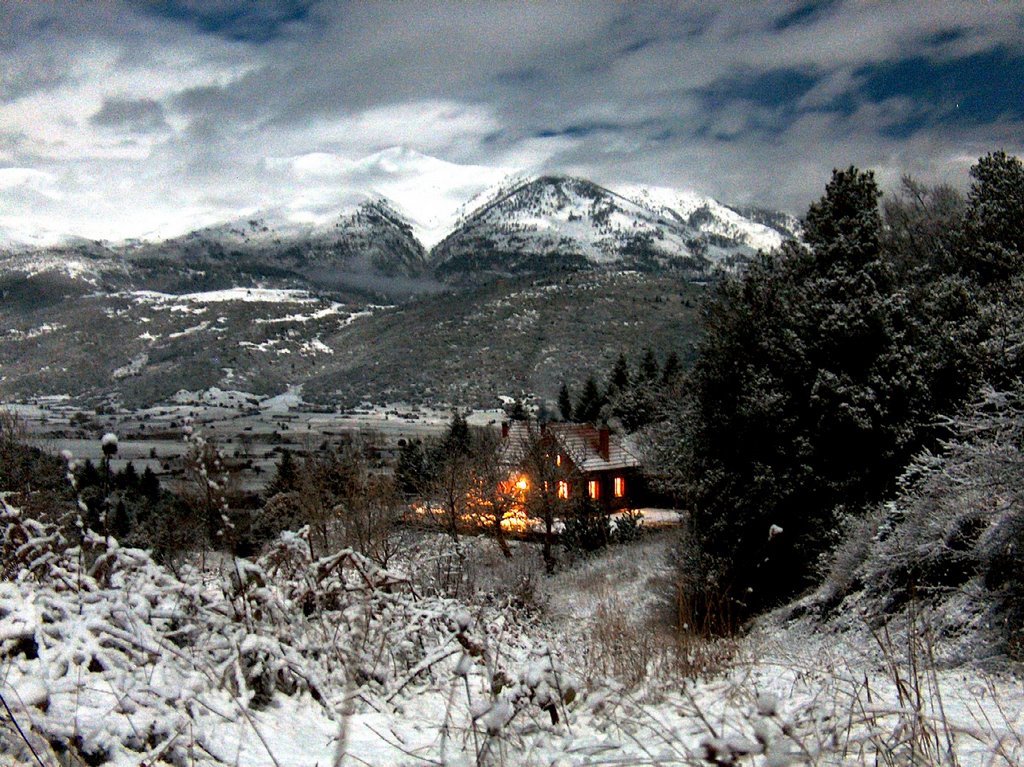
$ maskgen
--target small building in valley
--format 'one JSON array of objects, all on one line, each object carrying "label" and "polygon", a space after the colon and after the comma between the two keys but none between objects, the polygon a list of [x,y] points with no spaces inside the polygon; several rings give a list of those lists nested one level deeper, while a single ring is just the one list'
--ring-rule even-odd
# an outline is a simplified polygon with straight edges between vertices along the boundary
[{"label": "small building in valley", "polygon": [[571,502],[585,494],[608,512],[645,506],[646,496],[639,450],[628,436],[614,433],[606,426],[596,427],[590,424],[559,422],[539,425],[524,421],[514,421],[502,425],[503,460],[511,471],[521,471],[533,482],[554,482],[558,499]]}]

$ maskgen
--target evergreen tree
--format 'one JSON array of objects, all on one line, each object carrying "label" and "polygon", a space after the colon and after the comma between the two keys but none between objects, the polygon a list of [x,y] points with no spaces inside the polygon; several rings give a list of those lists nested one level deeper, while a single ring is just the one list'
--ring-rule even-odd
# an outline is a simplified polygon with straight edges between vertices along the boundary
[{"label": "evergreen tree", "polygon": [[610,373],[607,388],[610,399],[626,391],[630,384],[629,366],[624,353],[620,353]]},{"label": "evergreen tree", "polygon": [[91,459],[86,459],[78,473],[78,487],[82,489],[99,486],[102,482],[101,474]]},{"label": "evergreen tree", "polygon": [[423,491],[429,476],[426,465],[426,459],[420,440],[410,440],[401,446],[395,473],[396,482],[400,491],[407,497],[413,496]]},{"label": "evergreen tree", "polygon": [[279,493],[294,492],[298,487],[298,471],[293,457],[290,451],[283,450],[276,467],[275,475],[268,484],[266,490],[267,497],[271,497]]},{"label": "evergreen tree", "polygon": [[573,417],[573,409],[570,391],[567,384],[563,382],[559,391],[557,402],[559,412],[563,420],[567,421],[571,421]]},{"label": "evergreen tree", "polygon": [[678,384],[682,376],[682,366],[678,354],[674,350],[669,353],[666,359],[662,372],[662,386],[668,389]]},{"label": "evergreen tree", "polygon": [[523,421],[527,420],[528,416],[526,409],[521,399],[516,398],[508,409],[507,413],[510,419],[514,421]]},{"label": "evergreen tree", "polygon": [[650,347],[646,347],[643,352],[639,365],[637,376],[638,381],[644,382],[650,384],[657,382],[661,374],[660,367],[654,352]]},{"label": "evergreen tree", "polygon": [[161,490],[159,480],[151,468],[147,466],[140,478],[139,485],[139,492],[150,504],[154,504],[160,499]]},{"label": "evergreen tree", "polygon": [[981,362],[988,381],[999,388],[1006,388],[1024,374],[1024,227],[1024,167],[1019,159],[999,151],[982,157],[971,170],[973,181],[968,197],[963,240],[969,276],[974,279],[979,289],[973,291],[979,300]]},{"label": "evergreen tree", "polygon": [[601,410],[606,403],[605,399],[592,375],[586,381],[582,390],[574,412],[575,421],[582,423],[596,423],[600,417]]},{"label": "evergreen tree", "polygon": [[127,506],[123,498],[118,498],[111,515],[109,523],[109,533],[119,540],[124,540],[131,530],[132,524]]},{"label": "evergreen tree", "polygon": [[974,273],[982,284],[988,284],[1020,273],[1024,256],[1024,184],[1024,167],[1019,158],[997,151],[982,158],[971,169],[970,174],[974,180],[968,196],[965,232],[965,243]]},{"label": "evergreen tree", "polygon": [[467,420],[463,414],[456,410],[438,446],[439,452],[442,456],[463,455],[470,455],[472,447],[472,439]]},{"label": "evergreen tree", "polygon": [[693,408],[683,409],[687,422],[681,430],[689,446],[675,452],[688,462],[676,470],[693,511],[697,543],[713,569],[710,577],[741,611],[752,612],[789,597],[810,583],[818,556],[829,546],[841,506],[856,508],[879,499],[892,488],[897,472],[920,442],[913,425],[921,422],[927,391],[926,379],[914,369],[904,303],[894,289],[892,271],[880,250],[881,220],[874,176],[852,168],[835,172],[822,199],[810,207],[805,224],[805,246],[790,242],[778,253],[758,256],[743,276],[724,279],[705,311],[705,335],[692,376]]},{"label": "evergreen tree", "polygon": [[561,536],[563,545],[567,550],[579,553],[589,553],[607,546],[611,539],[612,532],[609,517],[594,500],[584,493],[573,505],[564,523],[564,529]]},{"label": "evergreen tree", "polygon": [[118,488],[130,491],[137,491],[139,482],[139,477],[131,461],[129,461],[123,470],[116,475],[115,483]]}]

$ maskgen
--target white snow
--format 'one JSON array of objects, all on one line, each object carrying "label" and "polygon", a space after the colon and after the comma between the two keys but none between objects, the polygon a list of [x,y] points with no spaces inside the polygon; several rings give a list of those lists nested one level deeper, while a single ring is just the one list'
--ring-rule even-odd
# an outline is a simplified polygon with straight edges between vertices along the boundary
[{"label": "white snow", "polygon": [[318,354],[316,353],[332,355],[334,354],[334,350],[321,341],[318,337],[311,340],[304,342],[300,348],[300,352],[307,354]]},{"label": "white snow", "polygon": [[302,385],[289,387],[287,391],[279,395],[265,399],[259,405],[260,409],[266,412],[276,413],[283,413],[288,411],[301,405],[303,401],[301,395]]},{"label": "white snow", "polygon": [[210,321],[204,321],[197,325],[188,327],[181,331],[168,334],[168,338],[180,338],[196,334],[206,330],[210,327]]},{"label": "white snow", "polygon": [[[672,583],[665,557],[671,538],[655,537],[569,565],[551,577],[541,575],[535,549],[516,545],[513,561],[505,560],[488,538],[466,539],[457,546],[441,535],[407,539],[387,571],[346,548],[312,559],[308,532],[285,533],[257,560],[211,554],[205,571],[186,559],[166,570],[144,552],[89,533],[82,542],[92,556],[88,560],[54,528],[26,519],[0,495],[0,523],[19,543],[17,576],[0,581],[0,692],[47,764],[61,763],[48,744],[72,745],[104,764],[274,765],[299,767],[330,764],[563,765],[697,765],[714,753],[721,764],[780,765],[898,764],[914,748],[918,764],[1017,765],[1024,756],[1024,699],[1017,678],[968,668],[939,669],[913,647],[922,637],[891,630],[892,651],[881,650],[869,630],[817,633],[806,624],[761,622],[743,639],[712,643],[677,635],[655,618],[661,587]],[[518,573],[533,580],[536,611],[515,608],[509,599]],[[23,743],[0,727],[0,745],[12,763],[33,763]],[[444,593],[439,578],[445,567],[464,567],[458,598]],[[640,670],[632,682],[620,676],[630,662]]]},{"label": "white snow", "polygon": [[255,323],[260,324],[293,323],[305,323],[316,320],[323,319],[327,317],[341,313],[345,307],[339,303],[333,302],[328,306],[317,310],[311,313],[305,314],[296,313],[274,318],[256,318]]},{"label": "white snow", "polygon": [[171,294],[152,291],[134,291],[126,294],[138,303],[152,304],[159,308],[166,304],[199,303],[216,303],[234,301],[254,303],[295,303],[304,304],[313,303],[317,300],[309,295],[308,291],[296,289],[256,288],[235,287],[229,289],[181,294]]},{"label": "white snow", "polygon": [[[149,354],[146,352],[142,352],[133,357],[127,364],[114,370],[111,376],[116,380],[139,375],[149,361]],[[149,340],[156,340],[151,335]]]}]

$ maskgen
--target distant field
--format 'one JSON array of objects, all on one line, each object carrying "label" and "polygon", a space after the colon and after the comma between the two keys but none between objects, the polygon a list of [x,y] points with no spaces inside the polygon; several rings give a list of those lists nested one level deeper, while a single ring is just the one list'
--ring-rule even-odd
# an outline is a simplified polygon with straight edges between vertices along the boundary
[{"label": "distant field", "polygon": [[[260,490],[272,475],[281,450],[308,452],[362,438],[375,447],[383,464],[392,458],[403,440],[423,439],[443,432],[452,414],[446,409],[395,407],[366,408],[345,412],[324,412],[308,409],[261,410],[251,407],[228,407],[220,405],[186,404],[100,414],[80,410],[63,399],[44,398],[28,403],[0,405],[16,413],[25,424],[32,442],[52,453],[69,450],[76,459],[98,461],[102,458],[101,439],[108,432],[118,435],[118,454],[111,464],[118,471],[130,461],[139,473],[149,467],[163,479],[172,479],[181,473],[181,457],[189,450],[182,430],[188,422],[205,439],[215,441],[231,466],[239,470],[243,489]],[[497,427],[504,415],[501,410],[475,410],[468,419],[472,425]]]}]

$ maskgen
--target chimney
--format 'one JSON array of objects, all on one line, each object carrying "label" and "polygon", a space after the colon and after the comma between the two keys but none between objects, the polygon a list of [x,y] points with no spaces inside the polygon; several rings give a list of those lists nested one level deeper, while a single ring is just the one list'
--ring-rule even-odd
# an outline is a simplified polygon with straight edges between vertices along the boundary
[{"label": "chimney", "polygon": [[501,428],[501,435],[503,439],[507,438],[509,434],[510,426],[509,421],[502,421]]},{"label": "chimney", "polygon": [[605,460],[609,460],[610,454],[610,431],[606,424],[599,428],[598,434],[599,438],[599,453]]}]

